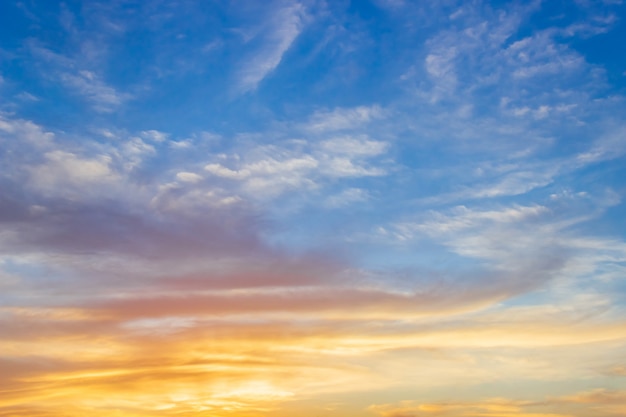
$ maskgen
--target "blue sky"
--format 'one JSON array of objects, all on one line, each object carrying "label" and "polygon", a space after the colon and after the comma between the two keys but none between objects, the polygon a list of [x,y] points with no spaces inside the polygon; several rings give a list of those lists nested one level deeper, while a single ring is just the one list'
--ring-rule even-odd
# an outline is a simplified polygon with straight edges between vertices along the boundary
[{"label": "blue sky", "polygon": [[[399,0],[327,1],[24,1],[0,3],[0,330],[1,361],[15,373],[0,378],[17,393],[0,400],[0,416],[67,409],[78,389],[70,384],[51,397],[40,381],[101,375],[72,412],[94,415],[114,408],[127,416],[211,411],[214,415],[286,415],[325,412],[329,415],[461,416],[500,411],[523,416],[618,416],[625,405],[626,185],[626,7],[621,0],[415,2]],[[207,380],[205,392],[185,385],[174,368],[201,351],[232,372]],[[162,392],[143,392],[134,366],[138,353],[158,339],[167,353],[146,353],[146,366],[166,382]],[[187,341],[206,337],[208,329],[233,356],[228,361]],[[113,389],[112,374],[126,376],[134,398]],[[100,341],[125,359],[113,362],[93,341]],[[284,364],[284,372],[259,366],[269,360]],[[170,398],[155,409],[150,395]],[[104,386],[112,402],[98,402]],[[66,340],[77,340],[77,357]],[[45,339],[51,351],[34,348]],[[339,381],[323,387],[319,379]]]}]

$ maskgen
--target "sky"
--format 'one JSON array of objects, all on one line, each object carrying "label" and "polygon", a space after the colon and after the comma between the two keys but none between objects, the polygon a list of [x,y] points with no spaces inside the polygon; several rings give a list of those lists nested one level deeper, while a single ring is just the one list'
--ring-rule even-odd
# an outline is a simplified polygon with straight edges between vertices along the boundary
[{"label": "sky", "polygon": [[81,1],[5,0],[0,3],[0,417],[264,417],[615,417],[626,415],[626,7],[621,0],[482,1],[334,0],[148,0],[87,0]]}]

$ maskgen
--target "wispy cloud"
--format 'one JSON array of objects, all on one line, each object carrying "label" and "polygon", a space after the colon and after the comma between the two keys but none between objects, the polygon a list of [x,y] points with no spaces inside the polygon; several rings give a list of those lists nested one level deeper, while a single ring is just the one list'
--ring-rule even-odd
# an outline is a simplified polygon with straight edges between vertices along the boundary
[{"label": "wispy cloud", "polygon": [[97,112],[110,112],[115,110],[126,101],[132,98],[132,94],[125,92],[121,92],[106,83],[93,67],[93,66],[79,57],[66,56],[53,51],[35,43],[31,42],[30,49],[34,57],[42,61],[45,68],[43,75],[53,80],[57,80],[68,88],[75,94],[82,96]]},{"label": "wispy cloud", "polygon": [[307,11],[304,5],[296,2],[290,5],[278,8],[270,18],[262,34],[262,45],[253,55],[246,57],[246,61],[239,72],[238,91],[242,93],[255,90],[260,82],[270,74],[280,63],[284,54],[286,53],[305,26]]},{"label": "wispy cloud", "polygon": [[501,398],[493,398],[478,402],[456,402],[422,403],[407,401],[397,404],[373,405],[368,409],[384,417],[404,417],[431,416],[468,417],[478,415],[501,416],[540,417],[565,417],[577,414],[611,416],[618,414],[626,402],[626,392],[617,390],[613,391],[601,389],[578,393],[572,396],[549,398],[534,401],[524,400],[513,400]]},{"label": "wispy cloud", "polygon": [[326,200],[325,205],[332,208],[335,207],[340,207],[356,203],[360,203],[365,202],[370,198],[370,196],[367,190],[356,188],[349,188],[344,190],[337,194],[329,196]]},{"label": "wispy cloud", "polygon": [[287,140],[279,144],[243,147],[240,152],[218,155],[214,162],[208,164],[203,168],[212,176],[240,183],[244,192],[257,197],[274,197],[290,190],[316,189],[331,180],[338,179],[385,176],[389,162],[381,163],[378,159],[387,152],[389,144],[383,141],[371,139],[365,135],[357,136],[341,136],[321,141]]},{"label": "wispy cloud", "polygon": [[133,96],[128,93],[122,93],[110,86],[104,83],[97,75],[90,71],[83,70],[77,74],[67,73],[63,73],[59,76],[61,81],[91,102],[95,110],[102,112],[111,112]]},{"label": "wispy cloud", "polygon": [[354,130],[367,127],[368,123],[376,119],[381,119],[384,115],[384,110],[377,104],[372,106],[361,106],[354,108],[337,108],[331,111],[318,111],[313,115],[305,126],[306,129],[316,132],[336,131],[345,130]]}]

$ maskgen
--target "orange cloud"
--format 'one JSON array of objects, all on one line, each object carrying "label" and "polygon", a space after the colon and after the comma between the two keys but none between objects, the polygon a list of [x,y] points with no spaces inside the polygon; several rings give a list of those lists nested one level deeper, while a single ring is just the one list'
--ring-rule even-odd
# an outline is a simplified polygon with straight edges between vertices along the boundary
[{"label": "orange cloud", "polygon": [[572,395],[545,399],[537,401],[525,401],[502,398],[488,399],[480,401],[421,403],[410,401],[405,401],[395,404],[389,404],[371,405],[368,410],[382,417],[536,417],[617,416],[622,415],[626,408],[626,391],[610,391],[603,389],[598,389],[592,391],[576,393]]}]

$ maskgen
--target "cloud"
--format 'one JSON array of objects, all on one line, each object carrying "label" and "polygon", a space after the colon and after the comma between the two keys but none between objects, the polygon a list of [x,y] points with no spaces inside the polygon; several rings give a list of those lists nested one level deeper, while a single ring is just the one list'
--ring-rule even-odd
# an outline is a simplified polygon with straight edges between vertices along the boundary
[{"label": "cloud", "polygon": [[[54,137],[54,133],[47,131],[35,123],[31,121],[12,117],[8,115],[0,113],[0,130],[4,134],[0,137],[6,150],[11,146],[20,146],[20,143],[25,143],[38,149],[47,147],[51,144]],[[13,138],[13,140],[7,140],[7,136]]]},{"label": "cloud", "polygon": [[83,188],[95,185],[102,185],[119,180],[119,176],[111,169],[112,158],[107,155],[101,155],[95,158],[81,158],[75,154],[59,150],[44,153],[45,163],[31,168],[31,181],[34,186],[38,188],[59,190],[63,187],[74,187]]},{"label": "cloud", "polygon": [[612,203],[607,206],[598,198],[595,214],[590,214],[587,204],[591,199],[583,194],[568,202],[568,211],[564,211],[560,203],[555,200],[552,207],[539,205],[504,207],[494,210],[474,210],[460,206],[445,214],[434,210],[421,221],[396,223],[390,227],[383,227],[378,231],[382,239],[394,239],[397,243],[408,247],[437,244],[448,249],[450,261],[465,264],[466,277],[458,279],[467,281],[470,277],[467,273],[473,270],[481,278],[475,278],[472,285],[487,286],[510,297],[545,291],[550,294],[551,303],[569,304],[588,280],[594,280],[601,287],[586,293],[599,298],[601,304],[610,303],[611,297],[601,289],[602,271],[611,270],[626,256],[626,247],[621,243],[608,239],[588,237],[574,232],[577,226],[588,221],[591,216],[600,216]]},{"label": "cloud", "polygon": [[[236,196],[227,194],[207,184],[201,186],[199,174],[174,169],[173,175],[180,183],[170,183],[164,178],[155,178],[149,183],[139,176],[145,165],[146,158],[156,153],[156,149],[138,137],[122,138],[102,144],[87,138],[79,145],[69,145],[64,140],[64,134],[52,134],[33,122],[3,116],[0,120],[1,140],[6,143],[5,152],[0,154],[4,170],[2,178],[3,196],[0,202],[0,212],[6,233],[2,237],[0,244],[11,253],[30,253],[35,263],[44,262],[49,252],[72,254],[80,251],[113,253],[140,256],[159,256],[167,258],[185,253],[194,256],[205,251],[211,253],[224,252],[219,248],[256,246],[256,229],[254,216]],[[228,220],[217,213],[227,214]],[[201,235],[193,236],[192,229]]]},{"label": "cloud", "polygon": [[370,140],[367,136],[363,135],[358,137],[349,137],[351,136],[338,137],[322,141],[319,146],[322,150],[330,153],[334,153],[342,155],[355,156],[374,156],[382,154],[386,151],[389,146],[389,144],[383,141],[378,141]]},{"label": "cloud", "polygon": [[304,125],[306,129],[316,132],[320,132],[346,130],[353,130],[367,126],[373,120],[382,118],[385,115],[383,109],[377,105],[371,106],[360,106],[353,108],[337,108],[331,111],[318,111],[313,114],[307,124]]},{"label": "cloud", "polygon": [[[603,82],[602,72],[592,64],[586,61],[583,55],[569,44],[570,39],[563,37],[564,32],[555,27],[548,27],[536,30],[526,37],[518,38],[519,31],[539,10],[539,2],[509,7],[506,11],[483,4],[462,4],[451,14],[445,8],[431,7],[429,15],[433,22],[446,22],[433,31],[424,45],[415,55],[415,62],[400,79],[424,102],[447,107],[453,104],[471,103],[474,109],[482,108],[486,110],[503,97],[507,97],[515,107],[521,109],[530,103],[537,104],[528,108],[543,108],[569,105],[566,91],[578,92],[597,89]],[[536,103],[550,98],[558,103]],[[533,116],[542,117],[547,116],[536,112]],[[573,84],[584,88],[572,88]],[[530,91],[537,93],[525,94]]]},{"label": "cloud", "polygon": [[59,81],[73,92],[81,96],[91,104],[94,110],[104,113],[112,112],[118,108],[125,102],[133,98],[132,94],[125,92],[121,92],[104,81],[102,76],[84,56],[68,56],[55,52],[40,45],[36,41],[31,41],[29,47],[33,58],[42,62],[46,69],[41,76]]},{"label": "cloud", "polygon": [[132,98],[132,94],[120,92],[103,82],[98,75],[91,71],[83,70],[76,73],[64,72],[59,74],[59,79],[66,85],[85,98],[92,103],[94,110],[101,112],[110,112],[116,109],[126,101]]},{"label": "cloud", "polygon": [[209,173],[222,178],[244,181],[244,189],[252,194],[274,196],[287,190],[314,186],[314,182],[308,178],[320,163],[310,155],[295,155],[291,156],[282,151],[284,157],[280,159],[269,157],[265,159],[254,160],[234,170],[217,163],[208,164],[203,168]]},{"label": "cloud", "polygon": [[577,168],[581,168],[587,165],[622,157],[626,152],[626,145],[623,139],[624,135],[626,132],[626,126],[616,126],[608,132],[600,135],[596,138],[591,147],[587,150],[578,154],[572,164]]},{"label": "cloud", "polygon": [[446,49],[440,50],[435,53],[427,55],[425,59],[425,68],[427,72],[435,81],[438,90],[450,93],[454,91],[457,85],[457,78],[455,72],[454,59],[457,54],[457,47],[450,47]]},{"label": "cloud", "polygon": [[412,401],[405,401],[395,404],[370,405],[369,410],[383,417],[411,417],[434,416],[467,417],[479,415],[504,417],[505,416],[536,417],[567,417],[573,415],[613,416],[618,414],[626,402],[626,398],[623,391],[610,391],[602,389],[577,393],[573,395],[534,401],[497,398],[473,402],[455,402],[419,403]]},{"label": "cloud", "polygon": [[176,178],[181,181],[194,183],[202,180],[204,178],[200,175],[195,173],[189,172],[179,172],[176,174]]},{"label": "cloud", "polygon": [[508,416],[537,417],[563,417],[566,415],[558,414],[527,414],[522,411],[525,402],[514,401],[505,399],[495,399],[490,401],[486,401],[482,403],[445,403],[439,404],[433,403],[417,404],[407,401],[397,405],[378,405],[370,406],[369,410],[378,414],[383,417],[413,417],[433,415],[440,416],[473,416],[477,415],[492,416]]},{"label": "cloud", "polygon": [[213,162],[206,164],[204,170],[216,177],[241,183],[242,191],[250,195],[264,198],[278,196],[289,191],[317,189],[333,179],[371,177],[387,175],[387,169],[376,165],[376,159],[386,153],[389,146],[386,142],[369,139],[365,134],[356,137],[348,136],[336,137],[320,141],[288,140],[272,145],[259,145],[243,148],[241,152],[222,155]]},{"label": "cloud", "polygon": [[351,204],[363,202],[367,201],[370,197],[369,193],[367,190],[356,188],[349,188],[344,190],[337,194],[327,197],[325,204],[327,207],[334,208],[346,206]]},{"label": "cloud", "polygon": [[246,58],[246,61],[239,72],[238,89],[240,93],[244,93],[255,90],[261,81],[269,75],[280,63],[284,55],[301,32],[305,24],[307,14],[305,6],[297,2],[285,7],[279,8],[269,20],[263,34],[263,45],[253,55]]},{"label": "cloud", "polygon": [[153,141],[159,143],[164,141],[168,138],[168,134],[164,132],[161,132],[157,130],[149,130],[145,131],[141,132],[142,137]]}]

